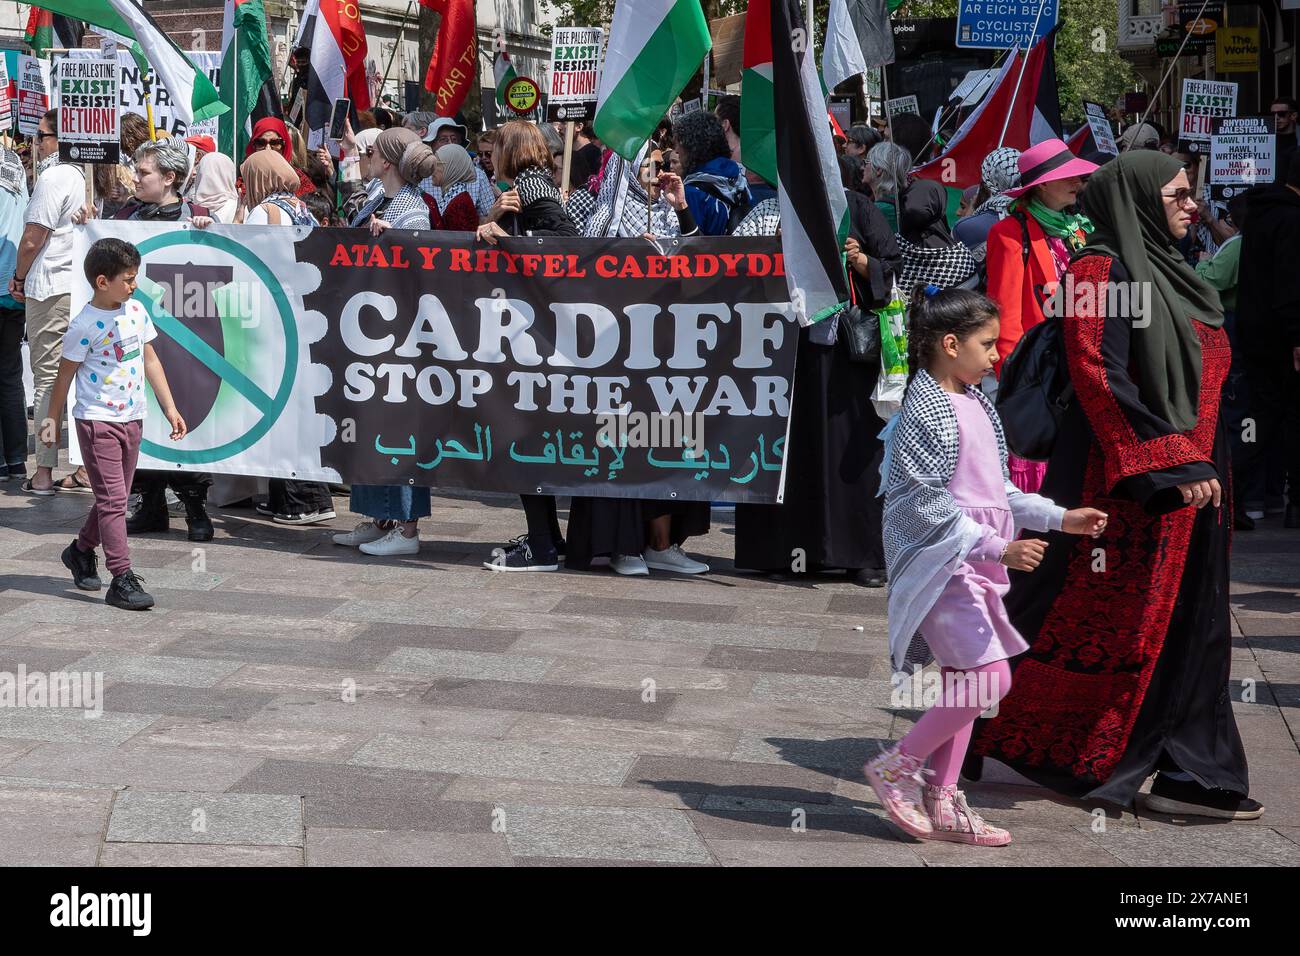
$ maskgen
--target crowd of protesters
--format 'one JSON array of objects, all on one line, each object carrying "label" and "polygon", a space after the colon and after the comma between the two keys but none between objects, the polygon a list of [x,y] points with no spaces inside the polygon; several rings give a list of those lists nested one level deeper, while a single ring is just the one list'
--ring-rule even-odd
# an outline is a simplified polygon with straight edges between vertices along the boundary
[{"label": "crowd of protesters", "polygon": [[[49,111],[32,141],[26,175],[17,174],[23,158],[7,148],[0,160],[16,170],[0,183],[0,223],[6,239],[0,270],[11,277],[0,310],[0,407],[5,477],[37,497],[89,490],[83,467],[56,480],[57,450],[38,444],[30,473],[19,342],[26,337],[36,396],[32,418],[43,422],[72,298],[71,227],[89,217],[166,222],[313,225],[462,231],[489,245],[506,236],[778,235],[781,211],[774,187],[740,163],[740,99],[729,95],[712,112],[698,111],[665,122],[632,162],[605,149],[589,124],[577,123],[565,181],[565,143],[558,127],[518,120],[473,135],[463,123],[427,112],[364,111],[335,149],[308,150],[299,129],[275,117],[257,121],[239,167],[206,136],[170,138],[130,112],[121,118],[122,165],[95,167],[94,208],[86,208],[82,168],[58,161],[58,111]],[[928,125],[905,113],[884,127],[858,124],[836,139],[851,225],[844,252],[855,306],[865,311],[886,305],[899,285],[907,296],[922,262],[946,264],[927,281],[986,291],[1001,312],[997,370],[1026,331],[1043,321],[1049,292],[1087,241],[1093,225],[1078,207],[1088,177],[1105,157],[1076,158],[1059,139],[1039,143],[1023,154],[999,147],[985,158],[980,184],[962,196],[912,172],[940,149]],[[1224,400],[1236,447],[1234,521],[1243,530],[1264,513],[1284,509],[1287,527],[1300,527],[1300,505],[1285,494],[1300,477],[1299,334],[1297,276],[1300,184],[1287,165],[1295,153],[1296,103],[1283,99],[1273,105],[1279,136],[1280,181],[1223,205],[1196,198],[1198,223],[1176,247],[1223,299],[1235,357]],[[790,461],[804,473],[789,481],[804,492],[784,505],[737,508],[736,566],[777,576],[841,569],[870,587],[886,583],[879,502],[873,486],[880,462],[882,421],[870,400],[877,370],[854,361],[834,322],[801,330],[791,443],[807,443]],[[707,507],[578,499],[571,505],[567,542],[552,497],[523,497],[527,532],[484,563],[495,570],[585,569],[604,557],[618,574],[644,574],[653,569],[701,573],[708,565],[687,556],[681,545],[710,527]],[[349,504],[368,520],[335,540],[377,556],[416,553],[419,518],[431,513],[427,489],[356,486]],[[170,526],[169,502],[183,513],[191,540],[206,541],[214,534],[206,503],[213,477],[203,472],[139,472],[130,533],[163,532]],[[335,518],[330,489],[321,484],[275,480],[257,510],[281,523],[307,524]],[[1120,133],[1121,149],[1173,151],[1162,129],[1148,120]],[[1038,489],[1047,464],[1011,458],[1012,479],[1025,492]],[[1242,441],[1242,422],[1254,425],[1254,441]],[[793,568],[789,556],[798,548],[806,560]]]}]

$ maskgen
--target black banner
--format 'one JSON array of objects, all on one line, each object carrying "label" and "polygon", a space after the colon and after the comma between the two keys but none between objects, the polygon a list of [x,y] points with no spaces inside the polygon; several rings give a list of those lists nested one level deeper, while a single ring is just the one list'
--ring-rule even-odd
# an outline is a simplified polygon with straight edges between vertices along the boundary
[{"label": "black banner", "polygon": [[495,248],[458,234],[391,232],[376,240],[357,230],[316,229],[294,244],[297,259],[320,267],[323,282],[303,303],[326,317],[327,333],[310,345],[311,361],[328,367],[333,381],[316,399],[316,410],[336,422],[335,440],[320,449],[321,463],[354,483],[397,483],[498,491],[693,500],[776,501],[781,480],[797,334],[778,247],[772,239],[621,240],[507,239]]}]

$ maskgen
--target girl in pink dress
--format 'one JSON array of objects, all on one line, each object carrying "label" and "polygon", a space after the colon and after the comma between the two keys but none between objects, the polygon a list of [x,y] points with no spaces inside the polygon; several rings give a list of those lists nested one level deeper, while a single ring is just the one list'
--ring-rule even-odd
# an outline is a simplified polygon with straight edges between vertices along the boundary
[{"label": "girl in pink dress", "polygon": [[[996,304],[978,292],[930,287],[916,290],[910,314],[909,366],[914,372],[900,411],[882,433],[887,448],[882,470],[885,499],[884,533],[889,582],[888,612],[891,656],[896,670],[933,658],[942,670],[938,700],[899,743],[868,763],[863,770],[891,819],[912,836],[990,846],[1009,844],[1010,833],[987,823],[969,807],[956,783],[975,719],[1007,694],[1012,679],[1008,659],[1029,649],[1006,615],[1002,600],[1009,588],[1008,569],[1030,571],[1040,563],[1047,544],[1042,538],[1016,539],[1020,529],[1099,535],[1105,526],[1106,514],[1094,508],[1062,509],[1039,495],[1021,492],[1009,479],[1006,447],[998,415],[977,386],[996,361],[999,322]],[[927,760],[930,782],[920,779]]]}]

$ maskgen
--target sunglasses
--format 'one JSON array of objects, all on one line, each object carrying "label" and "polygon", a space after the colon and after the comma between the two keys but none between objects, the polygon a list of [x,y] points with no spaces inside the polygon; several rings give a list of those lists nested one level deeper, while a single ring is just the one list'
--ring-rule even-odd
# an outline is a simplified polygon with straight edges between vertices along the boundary
[{"label": "sunglasses", "polygon": [[34,138],[39,140],[48,137],[57,137],[57,133],[43,132],[38,131],[34,136]]},{"label": "sunglasses", "polygon": [[1272,110],[1271,113],[1274,116],[1284,116],[1291,115],[1292,111],[1288,109],[1284,109],[1280,110]]},{"label": "sunglasses", "polygon": [[1167,200],[1173,200],[1176,205],[1180,206],[1184,205],[1193,200],[1194,194],[1192,189],[1188,188],[1180,188],[1172,194],[1162,192],[1162,197]]},{"label": "sunglasses", "polygon": [[255,140],[253,145],[255,149],[264,149],[270,147],[278,149],[282,148],[284,141],[277,137],[276,138]]}]

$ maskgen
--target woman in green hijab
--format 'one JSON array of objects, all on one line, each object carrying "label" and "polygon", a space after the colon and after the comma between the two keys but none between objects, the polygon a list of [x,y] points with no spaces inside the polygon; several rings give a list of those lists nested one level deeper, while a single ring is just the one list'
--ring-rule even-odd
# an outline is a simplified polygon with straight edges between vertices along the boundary
[{"label": "woman in green hijab", "polygon": [[1016,664],[1014,684],[997,717],[980,728],[974,752],[995,757],[1035,780],[1069,795],[1130,807],[1150,774],[1158,773],[1144,804],[1149,811],[1253,820],[1264,808],[1250,798],[1246,759],[1227,693],[1231,647],[1228,595],[1228,442],[1217,412],[1230,357],[1218,295],[1180,257],[1174,244],[1187,233],[1195,206],[1187,174],[1177,160],[1161,152],[1128,152],[1092,175],[1081,201],[1094,229],[1066,272],[1062,332],[1075,397],[1062,421],[1041,493],[1067,507],[1094,506],[1110,515],[1106,531],[1096,540],[1051,533],[1045,559],[1032,573],[1014,574],[1006,608],[1031,648]]}]

